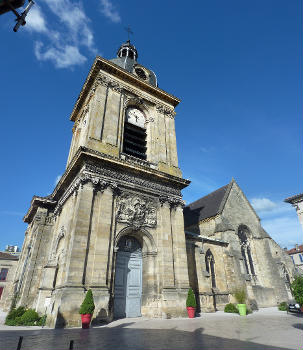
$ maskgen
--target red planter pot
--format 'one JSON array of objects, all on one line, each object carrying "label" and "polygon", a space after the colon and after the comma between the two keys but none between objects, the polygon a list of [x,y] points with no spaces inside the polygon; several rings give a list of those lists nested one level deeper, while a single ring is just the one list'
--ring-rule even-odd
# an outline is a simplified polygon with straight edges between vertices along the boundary
[{"label": "red planter pot", "polygon": [[187,307],[188,317],[190,318],[194,318],[195,316],[195,308],[191,307]]},{"label": "red planter pot", "polygon": [[82,328],[83,329],[88,329],[91,321],[92,315],[90,314],[81,314]]}]

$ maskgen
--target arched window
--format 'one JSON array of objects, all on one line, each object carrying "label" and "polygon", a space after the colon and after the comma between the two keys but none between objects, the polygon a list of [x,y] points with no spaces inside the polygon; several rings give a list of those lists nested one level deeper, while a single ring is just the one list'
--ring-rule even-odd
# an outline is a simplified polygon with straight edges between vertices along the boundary
[{"label": "arched window", "polygon": [[211,280],[212,288],[216,288],[215,268],[214,265],[215,263],[213,255],[210,249],[208,249],[205,256],[206,271],[210,274],[211,278]]},{"label": "arched window", "polygon": [[255,273],[253,261],[251,253],[251,247],[250,249],[248,238],[249,230],[246,226],[242,225],[241,225],[238,230],[238,236],[240,241],[241,251],[246,271],[246,273],[255,276]]},{"label": "arched window", "polygon": [[123,152],[130,155],[141,159],[146,160],[146,134],[145,123],[146,121],[144,113],[141,110],[134,106],[127,107],[124,129],[124,133]]}]

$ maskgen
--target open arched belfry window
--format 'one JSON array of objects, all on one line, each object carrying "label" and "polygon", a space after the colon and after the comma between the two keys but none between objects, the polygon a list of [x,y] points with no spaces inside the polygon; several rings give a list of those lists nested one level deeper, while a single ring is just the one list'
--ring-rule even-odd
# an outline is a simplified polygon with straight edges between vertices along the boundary
[{"label": "open arched belfry window", "polygon": [[241,249],[241,253],[243,258],[246,271],[246,273],[255,276],[255,273],[253,261],[251,253],[251,249],[248,240],[249,230],[246,226],[242,225],[238,228],[238,235],[240,242]]},{"label": "open arched belfry window", "polygon": [[134,157],[146,160],[146,130],[145,125],[146,121],[144,113],[139,109],[135,106],[129,106],[126,110],[126,114],[124,130],[123,152]]},{"label": "open arched belfry window", "polygon": [[216,288],[216,284],[215,269],[215,263],[213,255],[210,249],[208,249],[205,256],[206,271],[210,274],[211,278],[211,282],[212,288]]}]

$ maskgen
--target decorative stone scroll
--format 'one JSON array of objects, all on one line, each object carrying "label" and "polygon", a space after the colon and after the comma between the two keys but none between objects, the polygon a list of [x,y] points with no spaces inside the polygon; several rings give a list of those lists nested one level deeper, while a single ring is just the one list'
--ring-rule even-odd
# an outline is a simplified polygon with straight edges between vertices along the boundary
[{"label": "decorative stone scroll", "polygon": [[126,109],[130,104],[138,106],[144,104],[144,102],[143,98],[136,96],[132,97],[127,97],[124,102],[123,107]]},{"label": "decorative stone scroll", "polygon": [[83,185],[88,182],[91,182],[93,185],[94,191],[103,191],[108,187],[112,188],[113,193],[115,196],[120,194],[120,192],[121,192],[117,183],[113,181],[106,181],[103,179],[99,177],[92,174],[84,173],[79,174],[75,179],[61,198],[58,203],[54,211],[54,215],[57,216],[61,212],[63,205],[67,200],[73,193],[77,195],[79,188],[83,188]]},{"label": "decorative stone scroll", "polygon": [[157,210],[155,201],[149,198],[133,194],[128,193],[124,193],[118,198],[117,205],[117,221],[120,222],[129,224],[137,229],[141,227],[155,227],[157,224],[156,212]]},{"label": "decorative stone scroll", "polygon": [[159,199],[161,206],[165,203],[167,203],[169,204],[171,208],[176,208],[177,206],[181,206],[183,208],[185,206],[185,202],[180,198],[178,196],[178,198],[170,196],[160,196]]},{"label": "decorative stone scroll", "polygon": [[176,114],[174,110],[169,108],[162,104],[158,104],[157,103],[156,108],[158,112],[163,114],[171,118],[174,118],[175,114]]}]

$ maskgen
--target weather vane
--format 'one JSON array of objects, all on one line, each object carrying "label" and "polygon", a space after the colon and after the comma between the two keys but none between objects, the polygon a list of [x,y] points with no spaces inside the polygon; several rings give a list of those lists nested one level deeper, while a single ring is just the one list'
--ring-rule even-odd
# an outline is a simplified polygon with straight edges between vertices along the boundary
[{"label": "weather vane", "polygon": [[130,34],[134,34],[131,29],[130,26],[129,26],[124,29],[127,31],[128,35],[128,39],[130,42]]}]

